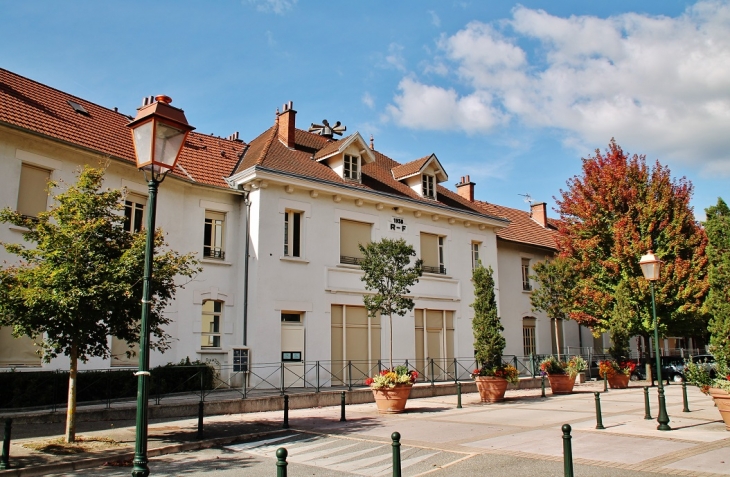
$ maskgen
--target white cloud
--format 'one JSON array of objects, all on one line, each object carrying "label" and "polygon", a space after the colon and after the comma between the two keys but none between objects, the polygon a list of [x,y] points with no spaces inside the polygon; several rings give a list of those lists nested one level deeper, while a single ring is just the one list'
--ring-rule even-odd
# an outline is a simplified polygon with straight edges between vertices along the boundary
[{"label": "white cloud", "polygon": [[402,45],[395,43],[391,43],[388,49],[388,53],[385,58],[386,63],[391,66],[401,71],[406,71],[405,63],[405,59],[403,53],[404,48]]},{"label": "white cloud", "polygon": [[294,7],[298,0],[248,0],[249,3],[256,5],[257,11],[268,13],[274,13],[279,15],[283,15]]},{"label": "white cloud", "polygon": [[[591,16],[556,17],[541,10],[516,7],[506,29],[499,31],[492,25],[473,21],[453,35],[439,40],[440,54],[426,71],[443,71],[445,64],[467,90],[464,94],[457,94],[454,88],[424,84],[411,77],[404,78],[388,112],[400,125],[420,129],[460,129],[470,133],[486,131],[512,117],[534,128],[557,128],[565,133],[565,143],[605,145],[612,136],[627,150],[638,152],[647,150],[702,165],[705,173],[730,175],[730,42],[730,3],[709,1],[696,4],[676,18],[629,13],[603,19]],[[537,47],[527,51],[518,42],[526,39]]]},{"label": "white cloud", "polygon": [[436,13],[435,11],[429,9],[428,13],[430,14],[431,18],[431,22],[434,26],[438,28],[441,26],[441,22],[440,18]]},{"label": "white cloud", "polygon": [[375,108],[374,107],[374,100],[370,93],[369,92],[365,92],[362,97],[362,102],[371,109]]}]

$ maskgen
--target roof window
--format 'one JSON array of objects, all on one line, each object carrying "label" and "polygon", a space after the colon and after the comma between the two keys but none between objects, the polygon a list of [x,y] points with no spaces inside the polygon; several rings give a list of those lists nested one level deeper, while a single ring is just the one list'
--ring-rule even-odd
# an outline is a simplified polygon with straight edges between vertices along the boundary
[{"label": "roof window", "polygon": [[67,103],[73,108],[75,112],[88,116],[90,116],[89,112],[80,104],[76,102],[67,99]]}]

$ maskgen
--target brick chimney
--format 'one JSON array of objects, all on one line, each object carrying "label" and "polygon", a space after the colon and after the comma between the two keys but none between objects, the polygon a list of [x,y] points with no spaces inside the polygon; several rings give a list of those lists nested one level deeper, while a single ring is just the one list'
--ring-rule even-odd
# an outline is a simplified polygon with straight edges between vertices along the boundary
[{"label": "brick chimney", "polygon": [[289,148],[295,148],[295,118],[296,112],[293,108],[293,102],[290,101],[283,105],[282,112],[279,114],[277,119],[279,124],[278,129],[278,138]]},{"label": "brick chimney", "polygon": [[461,197],[471,202],[475,201],[474,200],[474,191],[475,183],[471,182],[469,176],[461,176],[461,183],[456,184],[457,192]]},{"label": "brick chimney", "polygon": [[547,227],[548,222],[547,218],[547,214],[546,203],[542,202],[543,203],[535,203],[531,204],[531,218],[543,227]]}]

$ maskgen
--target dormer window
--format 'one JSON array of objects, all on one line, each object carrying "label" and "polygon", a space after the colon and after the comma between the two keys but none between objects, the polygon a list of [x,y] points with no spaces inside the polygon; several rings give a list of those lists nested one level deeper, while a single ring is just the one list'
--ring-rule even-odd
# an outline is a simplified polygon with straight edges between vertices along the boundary
[{"label": "dormer window", "polygon": [[435,199],[435,180],[434,176],[424,174],[422,177],[422,191],[423,197],[429,198],[431,199]]},{"label": "dormer window", "polygon": [[360,157],[346,154],[344,156],[344,164],[343,177],[350,180],[359,181],[360,179]]}]

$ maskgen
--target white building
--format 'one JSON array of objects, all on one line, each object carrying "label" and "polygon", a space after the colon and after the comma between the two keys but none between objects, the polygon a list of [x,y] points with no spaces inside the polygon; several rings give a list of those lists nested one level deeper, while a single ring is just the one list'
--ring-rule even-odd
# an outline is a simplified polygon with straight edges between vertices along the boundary
[{"label": "white building", "polygon": [[[173,321],[168,331],[174,338],[172,349],[163,355],[152,353],[152,366],[185,359],[214,359],[225,368],[246,354],[251,364],[288,362],[287,383],[296,385],[309,371],[302,362],[326,362],[335,380],[348,377],[347,361],[353,362],[352,377],[360,378],[388,359],[388,319],[368,318],[361,301],[364,291],[357,244],[384,238],[403,238],[413,245],[427,268],[419,283],[411,289],[416,308],[404,317],[394,317],[394,359],[423,369],[429,357],[443,370],[451,366],[454,358],[473,358],[471,321],[473,294],[470,274],[476,259],[493,268],[509,354],[550,353],[555,346],[578,346],[578,330],[565,325],[559,343],[552,346],[550,320],[530,310],[528,290],[522,290],[524,260],[541,260],[555,251],[547,218],[529,219],[529,213],[473,201],[473,184],[462,180],[456,193],[445,188],[449,176],[434,153],[402,165],[379,152],[357,132],[338,140],[333,137],[345,128],[324,124],[314,133],[295,128],[296,113],[289,102],[277,116],[273,126],[246,145],[234,135],[226,139],[191,132],[177,168],[160,187],[156,224],[166,232],[171,247],[182,253],[197,252],[203,263],[203,272],[178,293],[174,304],[167,310]],[[0,69],[0,204],[31,216],[51,205],[43,185],[48,178],[73,182],[75,169],[82,164],[108,163],[105,181],[110,188],[127,188],[127,211],[131,229],[144,223],[146,187],[142,173],[135,169],[131,135],[126,125],[130,117]],[[0,329],[0,366],[41,366],[48,369],[65,368],[68,360],[59,358],[42,365],[29,338],[13,339],[7,329]],[[92,359],[84,367],[95,368],[136,364],[123,356],[124,344],[110,337],[112,359]],[[3,224],[0,228],[0,242],[21,242],[21,231]],[[0,260],[16,260],[0,250]]]}]

